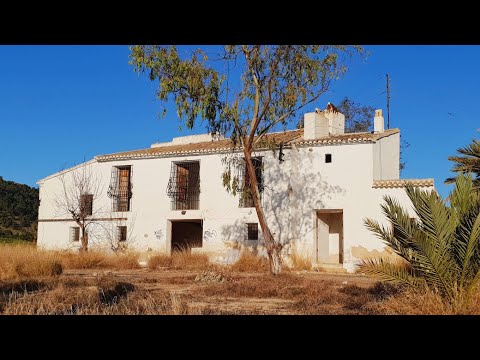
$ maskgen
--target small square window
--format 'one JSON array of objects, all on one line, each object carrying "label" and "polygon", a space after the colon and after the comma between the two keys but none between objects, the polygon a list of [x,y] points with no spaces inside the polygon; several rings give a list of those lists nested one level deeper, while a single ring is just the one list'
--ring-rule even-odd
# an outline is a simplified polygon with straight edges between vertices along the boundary
[{"label": "small square window", "polygon": [[127,226],[119,226],[117,227],[118,241],[121,242],[125,242],[127,239]]},{"label": "small square window", "polygon": [[332,161],[332,155],[330,154],[325,154],[325,163],[331,163]]},{"label": "small square window", "polygon": [[247,223],[247,240],[258,240],[258,223]]},{"label": "small square window", "polygon": [[70,241],[73,242],[78,242],[80,238],[80,228],[78,227],[70,227]]}]

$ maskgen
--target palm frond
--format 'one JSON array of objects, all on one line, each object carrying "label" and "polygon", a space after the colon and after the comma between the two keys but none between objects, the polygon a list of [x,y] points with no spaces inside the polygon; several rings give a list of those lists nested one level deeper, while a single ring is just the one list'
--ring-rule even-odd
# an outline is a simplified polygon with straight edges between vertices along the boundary
[{"label": "palm frond", "polygon": [[[457,149],[458,155],[454,156],[450,156],[448,159],[454,163],[453,167],[450,171],[461,174],[465,174],[470,173],[475,174],[474,187],[477,192],[479,190],[480,182],[480,141],[474,139],[471,144],[463,148]],[[456,178],[452,177],[446,179],[445,183],[454,183]]]},{"label": "palm frond", "polygon": [[359,268],[366,273],[377,276],[384,280],[414,286],[425,285],[436,289],[453,304],[464,301],[468,302],[474,290],[478,288],[480,281],[480,192],[475,191],[475,181],[471,175],[460,174],[456,179],[455,187],[445,202],[435,191],[430,192],[409,186],[406,190],[418,219],[412,221],[406,209],[402,208],[397,200],[388,196],[384,196],[384,202],[381,206],[383,214],[391,223],[390,230],[371,219],[365,219],[365,225],[395,251],[409,265],[396,264],[380,259],[365,260]]},{"label": "palm frond", "polygon": [[476,201],[472,197],[479,196],[473,192],[473,181],[471,174],[466,174],[455,179],[456,185],[447,198],[449,199],[451,208],[455,211],[452,213],[460,218],[469,211],[472,206]]},{"label": "palm frond", "polygon": [[364,274],[375,275],[385,281],[401,285],[420,286],[425,284],[424,280],[416,276],[410,268],[404,264],[388,262],[381,258],[377,259],[365,259],[359,266],[359,271],[366,273]]},{"label": "palm frond", "polygon": [[463,218],[457,232],[457,236],[458,240],[455,245],[454,251],[456,255],[458,263],[461,264],[460,286],[464,287],[468,287],[470,281],[474,281],[476,275],[480,269],[480,251],[479,247],[480,237],[480,215],[478,209],[473,209],[470,215]]}]

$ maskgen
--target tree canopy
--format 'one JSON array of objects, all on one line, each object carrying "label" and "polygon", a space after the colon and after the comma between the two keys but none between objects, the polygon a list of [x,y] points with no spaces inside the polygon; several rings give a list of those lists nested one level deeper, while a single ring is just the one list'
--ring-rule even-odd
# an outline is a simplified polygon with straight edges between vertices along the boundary
[{"label": "tree canopy", "polygon": [[371,131],[373,126],[373,120],[375,112],[375,108],[371,106],[367,105],[362,105],[352,100],[347,97],[345,97],[336,108],[345,116],[345,133],[366,132]]},{"label": "tree canopy", "polygon": [[39,197],[38,189],[11,181],[6,181],[0,175],[0,237],[14,237],[27,240],[31,240],[36,238],[36,223],[38,215]]},{"label": "tree canopy", "polygon": [[[156,94],[162,106],[162,115],[166,115],[166,106],[170,99],[175,103],[178,117],[185,121],[187,128],[193,128],[196,121],[207,121],[208,132],[230,136],[234,141],[241,141],[243,137],[247,137],[254,128],[254,135],[262,135],[278,123],[285,126],[295,117],[297,110],[317,100],[328,88],[332,80],[340,78],[346,71],[345,58],[364,51],[360,47],[340,46],[298,45],[285,46],[255,45],[226,45],[222,51],[210,58],[205,51],[198,49],[192,52],[190,58],[182,58],[176,47],[155,45],[147,46],[138,45],[131,48],[130,62],[139,73],[147,72],[150,80],[158,80],[159,84]],[[232,78],[234,73],[239,75],[239,79]]]},{"label": "tree canopy", "polygon": [[[346,62],[349,57],[364,53],[363,49],[358,46],[288,45],[225,45],[218,54],[210,55],[204,50],[197,49],[190,52],[190,56],[181,56],[175,46],[145,45],[131,46],[130,62],[138,73],[147,73],[151,81],[158,81],[157,97],[163,109],[162,114],[166,115],[166,106],[170,101],[174,102],[178,116],[185,124],[187,128],[193,128],[198,121],[206,122],[207,129],[211,134],[218,133],[231,138],[234,147],[242,149],[246,172],[249,180],[248,190],[251,194],[262,231],[266,249],[270,260],[271,272],[275,274],[281,271],[280,252],[283,244],[276,242],[266,221],[261,202],[261,197],[251,152],[260,145],[273,148],[279,144],[264,144],[264,135],[276,127],[286,128],[291,121],[296,118],[298,111],[319,99],[328,89],[332,81],[340,78],[347,70]],[[228,188],[234,188],[232,184],[239,179],[223,176],[223,184]]]},{"label": "tree canopy", "polygon": [[[473,139],[471,143],[467,146],[462,148],[457,149],[458,155],[454,156],[450,156],[448,159],[454,163],[452,171],[458,174],[462,174],[471,173],[474,175],[474,187],[476,190],[480,189],[480,143],[477,139]],[[451,177],[446,180],[446,183],[454,183],[456,178],[457,177]]]}]

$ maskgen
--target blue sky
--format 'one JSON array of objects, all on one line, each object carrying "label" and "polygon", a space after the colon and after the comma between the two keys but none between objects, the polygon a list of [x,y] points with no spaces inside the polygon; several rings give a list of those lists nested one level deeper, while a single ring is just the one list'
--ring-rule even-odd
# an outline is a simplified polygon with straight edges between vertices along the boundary
[{"label": "blue sky", "polygon": [[[63,168],[100,154],[144,148],[157,141],[169,141],[171,137],[193,133],[184,129],[180,134],[175,112],[170,112],[165,119],[158,119],[159,105],[155,100],[155,85],[145,77],[139,77],[128,63],[128,46],[0,46],[0,177],[36,187],[36,181]],[[480,101],[478,86],[480,82],[480,46],[365,46],[371,53],[367,60],[352,63],[345,77],[332,85],[331,91],[312,107],[324,107],[328,100],[335,103],[347,96],[358,102],[386,110],[385,89],[385,74],[389,72],[391,79],[391,126],[401,128],[402,136],[411,146],[404,150],[404,159],[407,163],[402,178],[417,178],[434,177],[437,189],[443,197],[451,188],[442,183],[450,174],[451,163],[447,159],[458,147],[467,145],[478,133],[480,113],[476,106]]]}]

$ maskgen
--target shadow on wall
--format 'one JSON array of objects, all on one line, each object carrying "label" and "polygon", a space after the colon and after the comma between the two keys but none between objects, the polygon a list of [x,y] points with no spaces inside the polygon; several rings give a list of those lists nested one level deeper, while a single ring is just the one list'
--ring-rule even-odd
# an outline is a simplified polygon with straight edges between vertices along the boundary
[{"label": "shadow on wall", "polygon": [[258,249],[262,247],[261,238],[261,228],[258,229],[259,235],[259,241],[250,241],[246,240],[246,223],[249,222],[247,216],[242,219],[237,219],[233,224],[221,226],[221,238],[225,247],[225,255],[220,257],[217,261],[227,264],[231,264],[235,262],[240,258],[241,252],[247,248],[255,254],[260,255],[267,255],[262,252],[258,253]]},{"label": "shadow on wall", "polygon": [[321,173],[323,163],[320,157],[316,156],[311,152],[306,151],[300,152],[293,148],[289,153],[288,163],[281,164],[277,161],[270,163],[266,172],[268,184],[265,190],[265,208],[267,219],[276,240],[285,245],[285,250],[290,253],[293,244],[305,243],[309,240],[314,229],[314,210],[326,208],[326,202],[345,194],[345,189],[337,185],[330,184]]},{"label": "shadow on wall", "polygon": [[[268,224],[276,240],[284,245],[284,253],[291,254],[294,248],[293,244],[300,244],[304,246],[312,239],[314,228],[314,209],[325,209],[327,201],[345,195],[345,189],[339,186],[328,183],[321,173],[322,166],[321,159],[314,156],[312,152],[300,152],[293,148],[288,154],[289,156],[283,164],[279,164],[278,160],[269,158],[264,168],[265,189],[263,195],[263,204]],[[264,255],[263,242],[261,236],[258,242],[249,241],[245,240],[245,223],[248,222],[246,217],[235,221],[234,225],[226,225],[222,227],[221,233],[222,239],[228,249],[234,250],[239,254],[241,248],[246,247],[260,255]],[[259,235],[261,230],[259,225]],[[251,210],[255,213],[255,209]]]}]

